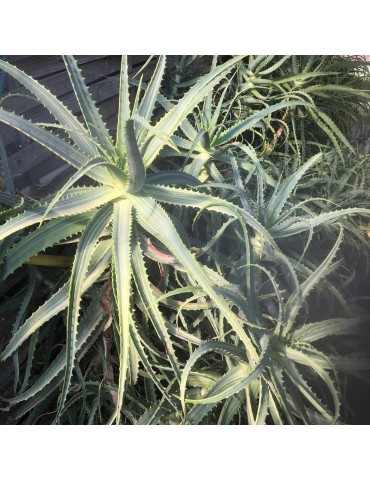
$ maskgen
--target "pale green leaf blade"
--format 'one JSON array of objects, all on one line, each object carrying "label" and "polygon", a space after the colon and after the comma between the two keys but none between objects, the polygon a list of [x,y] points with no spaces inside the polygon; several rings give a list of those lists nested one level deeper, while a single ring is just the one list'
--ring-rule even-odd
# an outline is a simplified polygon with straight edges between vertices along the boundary
[{"label": "pale green leaf blade", "polygon": [[63,409],[67,396],[72,376],[76,353],[76,345],[78,322],[81,299],[84,288],[84,283],[92,254],[102,233],[112,218],[112,205],[108,204],[100,209],[89,223],[82,235],[78,245],[73,264],[69,282],[68,311],[67,309],[66,326],[67,333],[66,338],[66,366],[61,395],[58,404],[58,410],[56,418],[58,420]]},{"label": "pale green leaf blade", "polygon": [[339,210],[335,210],[320,214],[312,218],[308,218],[305,220],[298,219],[298,221],[291,225],[283,228],[277,225],[270,229],[273,234],[274,238],[282,238],[297,234],[305,231],[310,230],[318,226],[327,224],[348,215],[362,215],[369,218],[370,216],[370,209],[366,208],[355,207]]},{"label": "pale green leaf blade", "polygon": [[123,199],[116,202],[114,206],[113,231],[113,266],[114,276],[113,289],[117,306],[119,325],[119,366],[118,397],[114,416],[118,425],[120,421],[120,413],[126,386],[127,373],[129,365],[130,328],[131,314],[130,305],[131,283],[132,272],[131,269],[131,252],[132,206],[127,200]]},{"label": "pale green leaf blade", "polygon": [[302,101],[289,101],[276,104],[266,108],[256,113],[234,125],[220,134],[216,141],[212,144],[215,148],[233,140],[239,135],[248,129],[252,128],[262,119],[279,110],[294,106],[308,106],[312,107],[312,104]]},{"label": "pale green leaf blade", "polygon": [[140,153],[135,135],[134,126],[134,121],[130,119],[126,121],[125,128],[125,144],[127,156],[128,171],[129,175],[127,188],[127,192],[131,193],[135,193],[141,190],[144,185],[145,181],[145,170],[142,158]]},{"label": "pale green leaf blade", "polygon": [[[96,208],[114,199],[119,196],[120,192],[109,187],[89,187],[82,190],[69,191],[65,194],[54,207],[50,210],[45,219],[46,220],[80,214]],[[40,222],[47,208],[47,204],[37,206],[20,214],[16,217],[9,220],[0,228],[0,241],[12,234]]]},{"label": "pale green leaf blade", "polygon": [[270,220],[271,224],[274,224],[277,220],[286,202],[294,189],[307,170],[316,164],[322,158],[323,154],[320,152],[312,157],[306,162],[302,166],[286,179],[280,187],[281,188],[277,187],[271,198],[268,203],[267,210],[267,215]]},{"label": "pale green leaf blade", "polygon": [[144,191],[159,201],[165,203],[202,209],[205,209],[218,212],[235,218],[242,217],[246,224],[249,225],[257,231],[269,242],[274,246],[276,245],[273,239],[267,230],[250,214],[243,209],[225,200],[203,193],[184,189],[154,185],[146,185]]},{"label": "pale green leaf blade", "polygon": [[[54,134],[43,128],[15,114],[0,108],[0,121],[18,130],[34,140],[48,149],[53,153],[77,169],[78,169],[84,166],[89,158],[74,147]],[[103,167],[98,167],[94,172],[90,172],[90,177],[101,183],[111,184],[111,180]]]},{"label": "pale green leaf blade", "polygon": [[0,68],[6,72],[26,87],[51,113],[60,124],[60,125],[68,128],[67,132],[73,140],[78,148],[90,156],[95,156],[97,152],[93,142],[89,140],[89,133],[68,108],[44,87],[31,77],[16,67],[0,59]]},{"label": "pale green leaf blade", "polygon": [[70,55],[65,55],[63,57],[71,82],[73,88],[80,106],[83,115],[87,125],[93,137],[97,139],[100,145],[98,146],[111,158],[116,158],[116,152],[107,128],[103,121],[101,116],[93,100],[81,74],[81,72],[74,57]]},{"label": "pale green leaf blade", "polygon": [[344,318],[339,317],[323,320],[319,322],[308,323],[297,329],[292,334],[292,338],[299,341],[306,342],[313,342],[329,336],[346,334],[353,330],[357,326],[370,321],[369,315],[359,316],[360,317]]},{"label": "pale green leaf blade", "polygon": [[130,117],[129,89],[128,76],[128,62],[127,55],[123,55],[121,61],[120,83],[119,92],[119,110],[118,114],[117,137],[116,146],[117,152],[121,162],[124,158],[126,149],[125,144],[125,126],[127,121]]},{"label": "pale green leaf blade", "polygon": [[[6,400],[11,404],[27,400],[35,395],[48,385],[56,376],[62,372],[66,364],[66,348],[64,347],[63,349],[45,372],[32,386],[22,393],[13,398]],[[82,347],[90,336],[102,322],[104,320],[105,316],[99,300],[93,300],[83,315],[78,329],[76,343],[76,349],[77,355]],[[62,376],[59,381],[62,382]],[[102,289],[99,290],[102,294]],[[98,294],[98,299],[100,298]]]},{"label": "pale green leaf blade", "polygon": [[4,279],[29,259],[58,242],[64,240],[73,235],[81,233],[85,228],[92,216],[92,211],[84,213],[69,218],[63,217],[55,220],[44,225],[31,233],[26,237],[21,240],[10,249],[8,254],[0,268],[0,278]]},{"label": "pale green leaf blade", "polygon": [[[150,122],[153,113],[154,107],[158,97],[163,76],[166,63],[166,55],[161,55],[159,59],[155,70],[147,89],[146,90],[138,111],[138,115],[143,118],[147,121]],[[145,131],[142,126],[141,128],[137,130],[136,135],[138,144],[140,144],[143,139],[144,133]]]},{"label": "pale green leaf blade", "polygon": [[286,331],[290,330],[302,305],[302,302],[321,279],[330,272],[329,267],[338,250],[343,237],[343,229],[341,226],[341,230],[335,243],[330,252],[316,270],[301,284],[299,289],[293,292],[287,301],[286,306]]}]

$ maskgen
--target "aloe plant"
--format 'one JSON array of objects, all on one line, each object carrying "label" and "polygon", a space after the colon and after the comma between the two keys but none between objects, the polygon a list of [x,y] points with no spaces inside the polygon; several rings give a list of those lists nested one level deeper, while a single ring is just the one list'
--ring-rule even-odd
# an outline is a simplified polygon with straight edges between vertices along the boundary
[{"label": "aloe plant", "polygon": [[[178,363],[164,320],[155,302],[145,270],[138,235],[134,231],[136,222],[157,239],[176,257],[190,277],[202,287],[237,331],[245,344],[256,356],[251,342],[225,300],[215,292],[213,282],[186,248],[170,218],[152,195],[148,194],[145,188],[146,171],[158,153],[188,114],[215,84],[219,82],[241,58],[237,57],[215,69],[192,88],[174,108],[164,115],[155,128],[159,133],[143,133],[144,128],[139,124],[136,129],[131,116],[128,94],[127,59],[122,60],[118,126],[116,142],[111,138],[91,98],[75,60],[71,57],[65,57],[66,66],[86,123],[86,128],[76,120],[64,106],[39,84],[12,66],[2,63],[2,68],[23,83],[55,116],[58,128],[64,130],[74,142],[73,146],[49,131],[48,126],[37,125],[3,109],[0,113],[0,119],[42,144],[78,170],[59,192],[33,208],[6,222],[1,229],[1,240],[36,224],[39,228],[33,231],[15,247],[20,255],[15,260],[11,249],[3,265],[3,279],[37,252],[40,246],[34,239],[42,235],[44,248],[82,231],[76,252],[69,281],[22,325],[2,354],[2,359],[6,359],[38,328],[67,306],[66,329],[66,363],[61,395],[58,404],[57,421],[63,410],[70,386],[76,354],[76,343],[80,303],[83,292],[95,282],[107,267],[111,266],[113,291],[118,314],[119,362],[118,399],[111,420],[119,422],[129,364],[131,311],[130,301],[132,274],[140,295],[148,306],[148,315],[162,341],[166,343],[171,364],[178,379],[181,375]],[[166,60],[163,56],[159,61],[153,78],[136,112],[146,122],[150,122]],[[86,174],[102,185],[73,188],[73,183]],[[107,233],[110,237],[110,250],[98,248]],[[71,215],[82,222],[77,230],[69,219]],[[137,261],[133,262],[132,253],[136,251]],[[86,215],[90,210],[92,214],[88,219]]]},{"label": "aloe plant", "polygon": [[[244,134],[252,133],[258,122],[269,124],[272,114],[300,106],[319,113],[309,94],[272,95],[273,101],[246,118],[229,119],[235,98],[231,87],[236,78],[243,78],[246,59],[235,56],[218,66],[215,58],[208,74],[187,86],[187,90],[177,101],[165,97],[161,89],[167,58],[160,57],[149,85],[129,77],[127,57],[122,58],[120,77],[118,120],[115,136],[110,136],[73,56],[63,58],[85,122],[81,123],[61,102],[35,80],[8,63],[0,61],[0,68],[20,82],[55,117],[55,124],[36,124],[0,107],[0,121],[14,127],[73,166],[76,171],[59,190],[38,202],[2,192],[0,200],[6,207],[1,215],[0,277],[5,280],[25,263],[41,266],[44,250],[68,246],[70,257],[60,257],[58,266],[70,266],[57,289],[26,318],[35,288],[35,267],[30,267],[29,285],[1,360],[13,358],[15,373],[15,397],[3,399],[17,417],[31,424],[51,412],[55,423],[133,423],[137,424],[174,423],[233,423],[237,413],[244,423],[338,423],[341,414],[337,371],[368,368],[367,361],[322,352],[314,342],[361,327],[368,319],[363,313],[351,311],[315,322],[303,322],[309,293],[323,289],[342,306],[346,300],[329,278],[340,265],[334,261],[345,231],[354,232],[352,218],[369,217],[368,204],[339,202],[338,210],[330,207],[340,199],[331,197],[323,188],[315,198],[299,196],[299,188],[308,188],[324,158],[330,166],[336,153],[324,147],[306,161],[296,153],[292,170],[284,176],[273,163],[275,151],[262,156],[259,148],[242,142]],[[322,262],[306,255],[318,232],[330,230],[329,248],[324,247]],[[46,331],[48,339],[43,370],[32,372],[37,346]],[[287,58],[282,58],[272,69],[270,56],[258,61],[260,75],[280,70]],[[65,341],[52,355],[52,332],[56,324],[64,331]],[[18,355],[26,344],[29,353],[22,382]],[[292,247],[285,239],[299,238],[301,248]],[[130,103],[129,89],[136,86],[136,98]],[[294,80],[284,78],[284,85]]]}]

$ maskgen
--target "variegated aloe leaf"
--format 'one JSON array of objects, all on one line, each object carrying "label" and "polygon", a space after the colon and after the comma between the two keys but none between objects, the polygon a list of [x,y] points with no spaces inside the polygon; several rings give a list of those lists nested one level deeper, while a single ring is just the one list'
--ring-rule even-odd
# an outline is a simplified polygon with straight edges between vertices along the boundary
[{"label": "variegated aloe leaf", "polygon": [[311,158],[290,176],[285,180],[281,186],[276,188],[271,198],[269,199],[267,207],[267,216],[270,226],[273,226],[277,222],[282,210],[284,206],[291,194],[293,190],[297,185],[300,180],[307,171],[310,168],[315,165],[318,161],[322,159],[323,154],[321,152]]},{"label": "variegated aloe leaf", "polygon": [[289,236],[296,235],[299,233],[309,231],[316,227],[323,225],[328,225],[334,221],[339,220],[343,217],[354,215],[361,215],[366,217],[370,217],[370,208],[352,207],[354,208],[349,208],[322,213],[313,217],[303,218],[298,217],[295,219],[293,218],[286,222],[273,226],[270,231],[275,238],[284,238]]},{"label": "variegated aloe leaf", "polygon": [[129,87],[128,80],[128,60],[127,55],[123,55],[121,61],[120,83],[119,94],[119,105],[118,118],[117,131],[116,150],[121,164],[124,163],[125,153],[125,126],[127,121],[130,117]]},{"label": "variegated aloe leaf", "polygon": [[45,224],[33,231],[23,238],[10,249],[0,268],[1,279],[5,279],[19,267],[32,257],[36,255],[51,246],[74,235],[79,234],[85,229],[95,210],[70,217],[65,217],[59,218],[54,221]]},{"label": "variegated aloe leaf", "polygon": [[328,336],[342,335],[352,331],[357,326],[369,321],[370,320],[368,315],[363,315],[363,316],[348,318],[341,318],[341,317],[323,320],[319,322],[310,323],[306,324],[299,328],[294,330],[292,334],[292,339],[303,342],[313,342]]},{"label": "variegated aloe leaf", "polygon": [[[150,122],[152,117],[154,108],[159,94],[165,68],[166,62],[166,58],[163,54],[159,59],[154,73],[149,83],[139,107],[138,111],[138,115],[148,122]],[[136,137],[139,145],[141,143],[145,135],[145,129],[141,126],[140,128],[138,125]]]},{"label": "variegated aloe leaf", "polygon": [[[285,350],[286,356],[292,361],[284,360],[283,363],[283,367],[300,391],[315,408],[328,420],[332,423],[335,423],[339,416],[340,400],[336,389],[334,383],[329,374],[320,364],[315,358],[296,349],[286,347]],[[293,362],[299,363],[313,369],[316,375],[318,375],[323,381],[331,394],[334,406],[334,416],[329,412],[328,408],[325,408],[322,403],[305,382]]]},{"label": "variegated aloe leaf", "polygon": [[115,190],[109,187],[89,187],[82,195],[79,190],[67,192],[49,212],[43,219],[44,215],[48,207],[48,204],[40,205],[28,210],[14,218],[8,220],[0,229],[0,240],[1,240],[12,234],[42,221],[79,214],[92,210],[114,199],[120,195],[120,191]]},{"label": "variegated aloe leaf", "polygon": [[72,113],[65,107],[63,103],[56,98],[53,94],[31,77],[16,67],[0,59],[0,68],[12,76],[29,90],[51,113],[60,124],[68,128],[67,132],[81,151],[92,157],[97,155],[97,150],[93,147],[92,143],[88,138],[88,132]]},{"label": "variegated aloe leaf", "polygon": [[70,277],[69,285],[68,308],[66,320],[67,335],[66,346],[67,354],[65,374],[63,384],[60,400],[58,406],[58,410],[56,419],[58,420],[65,403],[72,375],[76,352],[76,343],[78,322],[81,298],[84,288],[84,282],[88,269],[92,254],[103,231],[111,220],[113,214],[112,210],[112,206],[109,204],[99,210],[91,220],[82,235],[78,245],[74,260]]},{"label": "variegated aloe leaf", "polygon": [[[48,149],[53,153],[74,167],[78,169],[84,166],[84,165],[89,158],[67,142],[58,137],[57,135],[40,126],[17,115],[0,108],[0,121],[20,131]],[[102,167],[97,167],[96,171],[90,172],[90,176],[101,183],[112,184],[112,182],[109,176]]]},{"label": "variegated aloe leaf", "polygon": [[143,303],[144,308],[147,312],[148,316],[151,320],[158,335],[161,340],[166,346],[169,357],[175,373],[178,379],[180,379],[180,370],[174,349],[168,331],[168,327],[164,318],[159,309],[148,278],[142,252],[140,246],[140,242],[136,232],[135,232],[133,240],[132,254],[133,274],[136,286]]},{"label": "variegated aloe leaf", "polygon": [[251,215],[242,209],[227,201],[207,194],[172,187],[168,187],[156,185],[150,186],[146,185],[144,191],[148,193],[161,202],[176,205],[185,206],[213,211],[231,216],[235,218],[242,217],[246,224],[249,225],[262,235],[264,238],[274,246],[276,245],[273,239],[266,229]]},{"label": "variegated aloe leaf", "polygon": [[112,238],[113,280],[113,288],[117,306],[119,323],[118,327],[119,335],[119,366],[118,399],[112,422],[115,417],[117,425],[120,421],[120,411],[122,406],[129,363],[130,330],[131,314],[131,282],[132,278],[131,257],[132,211],[132,206],[128,200],[124,199],[117,201],[114,205],[113,230]]},{"label": "variegated aloe leaf", "polygon": [[276,104],[266,108],[231,127],[219,135],[217,139],[213,144],[214,147],[218,147],[235,139],[235,138],[246,130],[252,128],[262,119],[269,116],[273,112],[289,107],[300,105],[301,106],[308,106],[312,107],[312,105],[306,102],[302,101],[288,101]]},{"label": "variegated aloe leaf", "polygon": [[93,138],[95,138],[98,142],[98,148],[110,158],[116,158],[116,154],[115,149],[107,128],[103,121],[101,116],[93,100],[92,99],[81,73],[73,56],[67,55],[63,57],[72,85],[81,108],[81,110],[88,128]]}]

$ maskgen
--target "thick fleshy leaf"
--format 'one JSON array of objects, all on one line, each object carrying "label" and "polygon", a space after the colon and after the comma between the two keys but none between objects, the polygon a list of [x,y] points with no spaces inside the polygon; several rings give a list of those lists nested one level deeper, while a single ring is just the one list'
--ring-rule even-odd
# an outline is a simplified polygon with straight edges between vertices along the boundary
[{"label": "thick fleshy leaf", "polygon": [[125,145],[127,157],[128,175],[128,184],[126,190],[130,193],[135,193],[139,191],[143,188],[145,181],[145,169],[141,155],[138,147],[134,129],[134,121],[130,119],[126,121],[125,128]]},{"label": "thick fleshy leaf", "polygon": [[113,289],[117,306],[119,325],[119,365],[118,398],[113,419],[115,418],[118,425],[120,421],[120,413],[126,386],[127,373],[129,365],[130,331],[131,313],[130,305],[131,285],[131,244],[132,222],[132,206],[127,200],[123,199],[118,201],[114,204],[113,231],[112,241],[113,251]]},{"label": "thick fleshy leaf", "polygon": [[359,325],[363,323],[370,322],[370,317],[367,315],[349,318],[335,318],[323,320],[319,322],[308,323],[297,329],[292,334],[292,338],[298,341],[307,342],[313,342],[329,336],[340,335],[349,333]]},{"label": "thick fleshy leaf", "polygon": [[[99,301],[100,297],[98,295],[96,300],[92,301],[89,307],[85,311],[80,322],[77,334],[76,343],[76,347],[77,357],[81,348],[85,343],[95,329],[103,322],[105,315]],[[36,382],[32,386],[22,393],[13,398],[6,400],[12,404],[27,400],[35,395],[48,385],[56,376],[62,372],[66,365],[66,360],[67,356],[66,351],[66,346],[60,353],[52,363]],[[62,382],[62,376],[59,381]]]},{"label": "thick fleshy leaf", "polygon": [[246,119],[234,125],[222,133],[213,144],[214,147],[218,147],[222,145],[235,139],[239,135],[248,129],[255,127],[258,122],[262,119],[268,116],[276,111],[281,110],[288,107],[299,106],[308,106],[312,107],[312,104],[302,101],[286,101],[266,108],[252,115]]},{"label": "thick fleshy leaf", "polygon": [[175,373],[180,381],[180,370],[171,339],[168,333],[166,322],[160,310],[159,309],[148,278],[139,239],[136,232],[133,238],[132,256],[133,275],[139,294],[142,299],[144,307],[155,328],[157,334],[166,347],[167,352]]},{"label": "thick fleshy leaf", "polygon": [[67,109],[62,102],[57,99],[54,95],[43,86],[31,77],[16,67],[0,59],[0,68],[6,72],[26,87],[50,112],[61,125],[67,127],[66,131],[73,140],[77,147],[83,152],[92,157],[98,154],[93,142],[89,138],[89,133],[78,120],[75,115]]},{"label": "thick fleshy leaf", "polygon": [[76,345],[78,321],[81,299],[84,288],[84,283],[92,254],[96,246],[100,236],[110,221],[113,213],[111,204],[108,204],[99,210],[89,223],[82,235],[79,241],[73,264],[69,282],[69,288],[68,307],[66,321],[66,328],[67,332],[66,339],[66,367],[62,390],[58,406],[57,418],[58,420],[62,411],[66,400],[74,366],[76,351]]},{"label": "thick fleshy leaf", "polygon": [[99,144],[98,148],[103,150],[112,159],[116,158],[116,152],[107,128],[103,121],[101,116],[93,100],[92,99],[81,73],[73,56],[69,55],[63,56],[63,58],[75,93],[88,128],[90,131],[92,136],[98,140]]},{"label": "thick fleshy leaf", "polygon": [[286,304],[286,333],[290,330],[303,303],[303,302],[312,289],[316,286],[321,279],[330,272],[329,267],[338,250],[343,237],[343,230],[341,227],[341,231],[334,245],[328,255],[320,265],[300,286],[298,290],[294,291],[292,295],[289,298]]},{"label": "thick fleshy leaf", "polygon": [[64,217],[56,219],[52,222],[47,223],[33,231],[28,235],[17,243],[9,250],[8,254],[0,268],[0,277],[4,279],[12,273],[16,269],[22,265],[32,257],[49,247],[73,235],[79,234],[85,229],[87,224],[95,211],[91,211],[68,218]]},{"label": "thick fleshy leaf", "polygon": [[117,135],[116,147],[119,158],[119,162],[123,163],[124,161],[126,148],[125,145],[125,126],[127,121],[130,117],[129,87],[128,80],[128,60],[127,55],[123,55],[121,61],[120,83],[119,92],[119,110],[118,114]]},{"label": "thick fleshy leaf", "polygon": [[47,220],[79,214],[92,210],[110,201],[119,196],[121,192],[108,187],[89,187],[82,191],[77,188],[66,193],[44,218],[43,217],[48,205],[39,205],[18,215],[18,216],[7,221],[0,229],[0,241],[13,233],[17,232],[42,221]]},{"label": "thick fleshy leaf", "polygon": [[223,199],[199,192],[178,188],[155,185],[146,185],[144,191],[155,198],[157,200],[161,202],[175,205],[184,206],[200,209],[205,209],[221,213],[236,218],[241,217],[247,225],[249,225],[261,234],[267,241],[276,246],[274,240],[265,228],[251,215],[243,209]]},{"label": "thick fleshy leaf", "polygon": [[304,164],[284,181],[281,185],[276,188],[272,196],[269,200],[267,207],[267,214],[269,223],[272,225],[277,222],[279,216],[284,206],[291,194],[293,190],[297,185],[299,181],[307,171],[310,168],[316,164],[324,155],[320,152],[314,156]]},{"label": "thick fleshy leaf", "polygon": [[[160,89],[166,63],[166,55],[161,55],[158,61],[155,71],[147,88],[144,95],[143,99],[140,104],[138,111],[138,115],[148,122],[150,122]],[[145,132],[144,128],[142,127],[137,129],[136,135],[138,144],[140,144],[143,139]]]},{"label": "thick fleshy leaf", "polygon": [[[77,169],[78,169],[84,166],[89,158],[67,142],[59,137],[55,134],[15,114],[0,108],[0,121],[18,130],[25,135],[31,138],[48,149],[53,153]],[[97,167],[95,171],[90,172],[89,176],[100,183],[111,185],[112,182],[104,167]]]},{"label": "thick fleshy leaf", "polygon": [[266,368],[270,360],[270,350],[268,337],[263,339],[263,347],[259,361],[255,366],[249,366],[242,363],[228,371],[208,392],[204,398],[197,400],[186,399],[187,403],[197,403],[189,412],[186,419],[186,424],[198,424],[204,417],[214,407],[216,403],[221,401],[239,392],[244,388],[249,385],[261,375]]}]

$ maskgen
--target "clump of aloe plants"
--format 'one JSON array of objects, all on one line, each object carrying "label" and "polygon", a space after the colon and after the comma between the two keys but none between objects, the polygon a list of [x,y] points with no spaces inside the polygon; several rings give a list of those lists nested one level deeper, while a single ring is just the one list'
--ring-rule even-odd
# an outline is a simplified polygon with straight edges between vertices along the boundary
[{"label": "clump of aloe plants", "polygon": [[[0,277],[4,283],[21,269],[27,269],[27,282],[20,283],[16,317],[3,345],[0,359],[14,368],[14,383],[0,398],[12,423],[111,424],[334,424],[342,421],[343,402],[341,384],[342,374],[367,372],[369,361],[352,343],[369,324],[369,317],[359,305],[350,303],[347,288],[353,277],[345,260],[349,250],[366,259],[368,244],[366,230],[370,215],[368,188],[368,157],[360,154],[349,141],[342,125],[366,115],[366,102],[370,99],[364,61],[338,58],[250,56],[214,57],[203,76],[189,79],[180,77],[195,57],[176,58],[175,73],[166,72],[166,57],[160,56],[149,84],[129,76],[126,56],[121,61],[117,131],[111,136],[96,106],[74,57],[64,56],[64,62],[83,117],[83,123],[43,86],[9,63],[0,61],[0,68],[25,86],[31,95],[51,113],[55,123],[38,124],[0,107],[0,121],[18,130],[72,165],[75,171],[58,190],[36,201],[8,191],[1,192]],[[45,265],[51,255],[61,274],[51,278]],[[37,295],[39,284],[45,292],[44,299]]]}]

